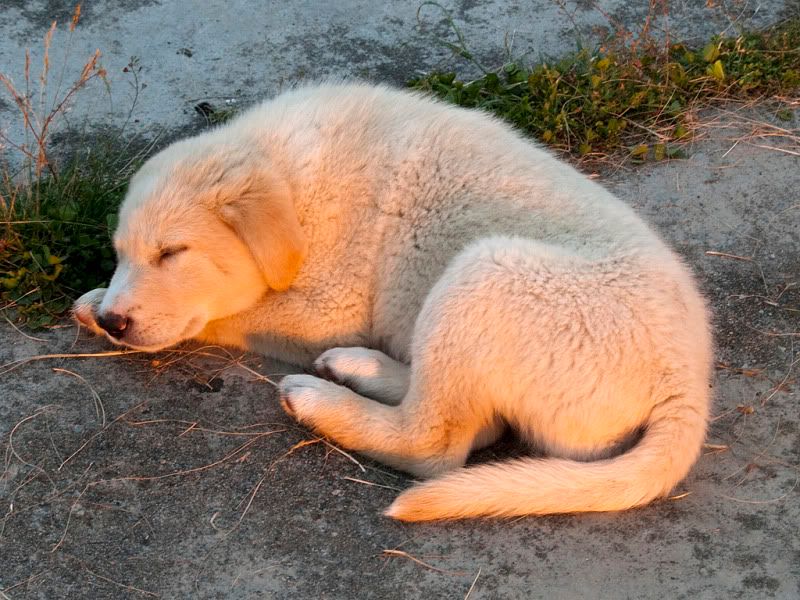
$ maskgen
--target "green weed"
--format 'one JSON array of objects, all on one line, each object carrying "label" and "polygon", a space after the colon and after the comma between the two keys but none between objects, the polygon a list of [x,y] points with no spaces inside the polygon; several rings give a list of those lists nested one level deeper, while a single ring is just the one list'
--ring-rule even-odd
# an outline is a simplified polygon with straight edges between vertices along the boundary
[{"label": "green weed", "polygon": [[[563,58],[528,67],[511,61],[496,71],[484,71],[484,75],[472,81],[464,81],[454,72],[436,72],[409,82],[410,87],[428,92],[457,105],[488,110],[560,151],[598,158],[622,152],[637,160],[681,157],[681,146],[693,133],[692,120],[693,110],[714,99],[737,99],[796,94],[800,86],[800,16],[764,32],[744,32],[734,38],[713,37],[703,48],[657,40],[648,35],[619,36],[592,51],[583,49]],[[472,59],[461,33],[448,15],[449,23],[456,33],[457,43],[446,43],[459,56]]]},{"label": "green weed", "polygon": [[[49,324],[66,311],[76,295],[106,282],[115,267],[109,234],[113,229],[116,210],[124,193],[127,179],[142,159],[129,146],[115,149],[116,140],[94,139],[88,150],[59,164],[52,155],[50,145],[54,126],[78,93],[95,79],[105,80],[105,72],[99,63],[100,53],[96,52],[87,61],[76,79],[62,89],[64,69],[54,78],[51,73],[50,46],[57,26],[54,22],[44,39],[44,57],[40,73],[32,76],[29,54],[26,54],[24,86],[17,88],[8,76],[0,73],[0,86],[13,101],[26,128],[26,140],[18,144],[0,135],[0,143],[16,151],[23,161],[14,167],[0,164],[0,310],[35,328]],[[78,4],[69,27],[68,49],[80,15]],[[138,66],[133,59],[126,69],[133,73],[138,92]],[[48,78],[54,79],[55,97],[47,100]]]},{"label": "green weed", "polygon": [[109,236],[115,227],[116,211],[124,194],[127,180],[138,161],[114,164],[102,151],[97,158],[68,164],[59,169],[59,177],[43,176],[31,186],[15,186],[7,177],[0,185],[0,211],[3,229],[0,245],[0,303],[3,308],[12,309],[14,316],[34,328],[50,324],[68,309],[77,295],[107,283],[115,264]]}]

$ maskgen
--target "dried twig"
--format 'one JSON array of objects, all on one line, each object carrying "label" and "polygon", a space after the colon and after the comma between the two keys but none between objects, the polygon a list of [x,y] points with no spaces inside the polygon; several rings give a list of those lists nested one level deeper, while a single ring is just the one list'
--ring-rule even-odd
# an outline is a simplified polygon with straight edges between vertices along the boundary
[{"label": "dried twig", "polygon": [[110,351],[94,353],[61,353],[38,355],[13,361],[0,365],[0,376],[4,375],[28,363],[42,360],[61,359],[86,358],[100,358],[105,357],[138,354],[144,353],[144,351],[136,350],[121,350],[119,351]]},{"label": "dried twig", "polygon": [[[139,482],[148,481],[155,481],[168,478],[184,476],[211,469],[227,462],[251,446],[260,439],[273,432],[265,432],[241,445],[218,460],[201,466],[157,475],[145,476],[123,476],[97,480],[87,483],[73,502],[70,508],[65,526],[61,537],[51,550],[51,553],[57,551],[65,541],[72,515],[85,493],[98,485],[129,481]],[[126,414],[122,415],[110,423],[109,427]],[[146,403],[145,401],[136,406]],[[81,448],[87,445],[83,444]]]},{"label": "dried twig", "polygon": [[400,488],[386,485],[347,476],[344,476],[343,479],[357,483],[367,485],[369,486],[382,488],[399,492],[404,491]]},{"label": "dried twig", "polygon": [[74,372],[67,369],[53,367],[54,372],[67,374],[76,378],[85,384],[89,389],[92,394],[94,400],[97,417],[101,422],[102,427],[106,427],[106,413],[105,408],[99,395],[89,382],[82,376]]},{"label": "dried twig", "polygon": [[20,329],[12,322],[4,312],[3,316],[6,322],[18,333],[24,337],[33,341],[42,342],[46,343],[50,340],[48,340],[29,335],[24,332]]},{"label": "dried twig", "polygon": [[366,468],[357,460],[353,456],[342,449],[323,438],[319,438],[319,441],[323,442],[327,447],[336,452],[342,455],[348,459],[360,468],[362,472],[366,472]]},{"label": "dried twig", "polygon": [[691,491],[687,491],[682,493],[670,496],[665,499],[669,500],[674,501],[682,499],[692,494],[692,492]]},{"label": "dried twig", "polygon": [[382,556],[389,557],[400,557],[408,559],[422,566],[427,569],[444,574],[451,575],[457,575],[462,576],[467,574],[463,572],[448,571],[438,568],[423,561],[404,551],[396,549],[384,549],[382,552]]},{"label": "dried twig", "polygon": [[478,571],[473,581],[464,598],[464,600],[468,600],[468,599],[472,592],[475,587],[476,584],[481,573],[481,568],[479,567]]},{"label": "dried twig", "polygon": [[[792,360],[789,364],[785,375],[779,384],[774,386],[770,394],[761,400],[761,406],[765,406],[779,391],[786,391],[786,385],[792,373],[794,366],[800,361],[800,357]],[[790,339],[790,344],[791,356],[794,356],[794,347],[793,340]]]},{"label": "dried twig", "polygon": [[89,569],[88,566],[81,561],[84,570],[91,575],[99,579],[112,584],[123,589],[145,595],[149,597],[160,598],[158,594],[130,585],[121,583],[114,580]]},{"label": "dried twig", "polygon": [[[126,420],[125,424],[136,427],[161,424],[172,424],[184,426],[188,426],[183,433],[194,432],[200,432],[215,435],[237,437],[254,437],[265,434],[277,433],[287,431],[285,429],[266,431],[233,431],[210,429],[205,427],[199,426],[196,421],[190,421],[175,419],[153,419],[137,421]],[[272,425],[269,423],[257,423],[242,428],[245,429],[250,429],[264,425]]]},{"label": "dried twig", "polygon": [[32,575],[27,578],[1,590],[0,591],[4,593],[4,598],[11,598],[4,592],[10,592],[15,589],[29,584],[49,573],[49,570],[45,570],[33,575]]},{"label": "dried twig", "polygon": [[8,444],[6,450],[3,479],[8,471],[10,463],[10,457],[14,457],[22,464],[29,467],[45,476],[55,488],[55,484],[50,476],[41,466],[31,463],[26,460],[19,454],[14,446],[13,439],[14,435],[23,424],[49,412],[59,408],[57,405],[46,405],[36,410],[33,414],[29,415],[16,423],[9,433],[8,440]]},{"label": "dried twig", "polygon": [[754,259],[751,257],[736,255],[728,253],[708,250],[709,251],[705,251],[705,255],[710,256],[714,256],[727,258],[740,261],[753,262]]},{"label": "dried twig", "polygon": [[732,501],[746,504],[757,505],[773,504],[781,501],[788,497],[797,487],[800,482],[800,477],[798,477],[790,489],[785,493],[778,497],[765,500],[752,500],[734,497],[723,494],[719,494],[720,497]]},{"label": "dried twig", "polygon": [[760,148],[779,152],[795,156],[800,156],[800,152],[784,148],[762,144],[758,144],[747,140],[748,145]]},{"label": "dried twig", "polygon": [[65,459],[61,463],[57,469],[58,472],[90,443],[95,439],[104,433],[117,422],[123,419],[126,415],[139,408],[148,402],[148,400],[144,400],[121,414],[101,429],[88,438],[71,454]]}]

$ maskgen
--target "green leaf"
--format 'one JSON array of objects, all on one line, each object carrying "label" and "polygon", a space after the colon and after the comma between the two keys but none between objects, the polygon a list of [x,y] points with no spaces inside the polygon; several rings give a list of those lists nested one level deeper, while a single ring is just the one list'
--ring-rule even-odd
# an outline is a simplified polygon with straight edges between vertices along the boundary
[{"label": "green leaf", "polygon": [[673,159],[683,159],[688,158],[687,154],[685,153],[683,149],[677,147],[673,147],[669,146],[666,152],[668,158]]},{"label": "green leaf", "polygon": [[56,280],[62,272],[63,268],[63,264],[56,264],[53,273],[49,275],[43,275],[44,279],[51,282]]},{"label": "green leaf", "polygon": [[638,92],[631,97],[630,104],[631,108],[637,108],[647,96],[647,91],[642,90]]},{"label": "green leaf", "polygon": [[714,78],[714,79],[720,83],[723,83],[725,79],[725,74],[723,66],[720,60],[716,60],[713,64],[707,67],[707,74]]},{"label": "green leaf", "polygon": [[703,60],[707,63],[711,63],[718,59],[720,53],[718,44],[713,42],[709,42],[703,49],[702,54]]},{"label": "green leaf", "polygon": [[681,139],[689,135],[688,129],[682,124],[678,124],[675,129],[673,133],[673,139]]},{"label": "green leaf", "polygon": [[0,278],[0,284],[7,290],[11,290],[15,288],[19,285],[19,281],[20,281],[18,277],[7,277],[3,278]]}]

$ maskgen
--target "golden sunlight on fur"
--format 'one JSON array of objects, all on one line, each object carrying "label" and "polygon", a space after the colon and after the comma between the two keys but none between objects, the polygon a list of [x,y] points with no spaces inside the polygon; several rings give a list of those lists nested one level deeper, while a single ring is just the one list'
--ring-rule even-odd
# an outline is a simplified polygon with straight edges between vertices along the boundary
[{"label": "golden sunlight on fur", "polygon": [[[709,413],[712,346],[707,309],[688,269],[645,223],[610,193],[493,118],[388,88],[354,84],[330,84],[296,89],[251,109],[225,126],[172,145],[148,161],[132,179],[114,238],[119,263],[108,289],[90,291],[76,302],[74,314],[81,323],[118,344],[153,351],[190,339],[240,347],[313,368],[317,375],[289,375],[280,382],[281,402],[287,412],[308,427],[350,449],[427,480],[402,493],[385,512],[405,521],[621,510],[664,496],[687,474],[700,454]],[[509,427],[544,456],[463,468],[470,452],[495,442]]]}]

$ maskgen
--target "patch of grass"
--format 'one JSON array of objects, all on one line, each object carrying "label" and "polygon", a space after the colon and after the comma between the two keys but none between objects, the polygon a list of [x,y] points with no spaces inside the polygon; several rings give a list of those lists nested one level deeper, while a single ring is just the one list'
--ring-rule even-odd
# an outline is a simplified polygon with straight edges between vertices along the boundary
[{"label": "patch of grass", "polygon": [[457,43],[445,42],[456,54],[471,61],[484,71],[484,75],[472,81],[464,81],[454,72],[435,72],[409,82],[410,87],[428,92],[457,105],[488,110],[560,151],[597,158],[623,152],[637,160],[681,157],[680,143],[691,138],[693,110],[715,99],[739,99],[796,94],[800,88],[800,17],[794,17],[766,31],[741,33],[734,38],[715,36],[700,48],[656,38],[649,34],[648,23],[638,36],[620,35],[594,50],[583,49],[562,58],[529,67],[510,61],[496,71],[487,71],[473,60],[460,31],[448,14],[447,19],[457,38]]},{"label": "patch of grass", "polygon": [[[48,325],[65,312],[78,294],[101,285],[107,281],[114,268],[114,258],[110,240],[117,208],[123,196],[128,178],[142,158],[129,147],[114,149],[115,140],[95,139],[85,152],[59,164],[51,154],[50,144],[54,127],[78,93],[94,80],[105,80],[105,72],[99,63],[100,53],[96,52],[89,58],[74,81],[64,87],[66,56],[60,73],[51,74],[50,46],[57,27],[55,21],[44,38],[44,56],[40,74],[33,76],[30,58],[26,52],[24,83],[18,88],[6,74],[0,74],[0,89],[4,89],[17,108],[25,128],[26,141],[17,143],[0,134],[0,143],[16,151],[22,160],[21,164],[0,166],[0,310],[34,328]],[[66,44],[68,52],[80,14],[80,4],[73,13]],[[134,75],[135,86],[138,93],[138,66],[133,59],[126,69]]]},{"label": "patch of grass", "polygon": [[107,283],[114,269],[115,261],[109,238],[115,227],[116,211],[123,197],[128,177],[138,161],[122,163],[122,159],[109,158],[109,154],[97,151],[96,156],[70,162],[60,168],[58,177],[46,176],[35,181],[33,185],[16,185],[7,177],[0,185],[0,212],[3,230],[0,240],[0,305],[12,310],[13,316],[34,328],[49,325],[69,308],[73,299],[79,294]]},{"label": "patch of grass", "polygon": [[195,112],[201,116],[209,126],[213,126],[225,124],[240,113],[241,109],[237,107],[226,106],[221,108],[215,106],[206,100],[194,106]]}]

